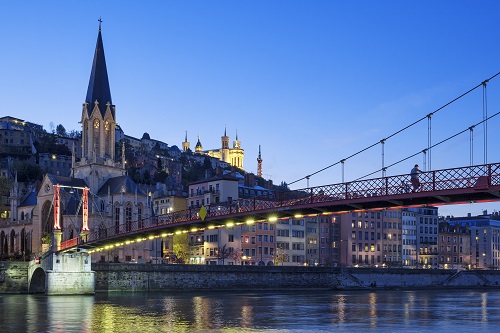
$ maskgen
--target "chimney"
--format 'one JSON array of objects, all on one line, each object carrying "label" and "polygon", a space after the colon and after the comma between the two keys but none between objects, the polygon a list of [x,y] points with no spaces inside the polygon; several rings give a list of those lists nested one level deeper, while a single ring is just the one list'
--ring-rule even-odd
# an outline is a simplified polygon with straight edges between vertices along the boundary
[{"label": "chimney", "polygon": [[248,187],[254,187],[255,181],[255,175],[252,173],[248,173],[246,174],[245,175],[245,180],[244,185]]}]

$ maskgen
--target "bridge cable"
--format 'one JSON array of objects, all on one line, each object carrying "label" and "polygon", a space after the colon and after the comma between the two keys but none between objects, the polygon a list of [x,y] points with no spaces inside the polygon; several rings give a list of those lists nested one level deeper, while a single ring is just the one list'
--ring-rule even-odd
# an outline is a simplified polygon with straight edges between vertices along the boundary
[{"label": "bridge cable", "polygon": [[[483,89],[483,119],[484,121],[487,117],[487,91],[486,89],[488,80],[486,80],[482,83]],[[487,119],[484,123],[483,121],[483,125],[484,133],[483,131],[484,137],[484,164],[487,164],[487,143],[488,139],[487,130],[488,132]]]},{"label": "bridge cable", "polygon": [[[500,111],[493,115],[459,132],[431,146],[430,148],[433,148],[462,134],[470,130],[476,126],[481,124],[490,119],[500,114]],[[426,151],[424,150],[413,154],[398,161],[387,166],[385,168],[389,168],[416,156],[422,152]],[[353,181],[356,181],[361,180],[374,174],[382,170],[379,169],[364,176],[356,179]]]},{"label": "bridge cable", "polygon": [[[483,85],[496,77],[500,74],[498,71],[497,73],[475,86],[459,96],[440,107],[434,111],[417,120],[401,129],[388,136],[382,140],[387,140],[419,123],[423,120],[429,117],[445,108],[458,100],[462,98]],[[290,185],[311,177],[332,167],[341,163],[343,164],[346,160],[351,158],[363,152],[372,148],[380,143],[382,141],[379,141],[341,160],[310,174],[287,184]]]}]

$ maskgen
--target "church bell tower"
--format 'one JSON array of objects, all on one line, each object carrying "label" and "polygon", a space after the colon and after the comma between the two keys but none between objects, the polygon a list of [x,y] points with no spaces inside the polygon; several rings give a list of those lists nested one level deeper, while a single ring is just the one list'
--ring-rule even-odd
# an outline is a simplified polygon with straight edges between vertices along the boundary
[{"label": "church bell tower", "polygon": [[125,175],[124,156],[121,156],[122,161],[115,160],[115,137],[116,119],[115,106],[112,102],[105,57],[101,29],[101,20],[99,20],[99,28],[90,77],[86,97],[82,107],[81,126],[82,124],[82,154],[80,162],[74,162],[73,173],[73,177],[84,179],[90,187],[92,193],[96,193],[102,184],[109,178]]},{"label": "church bell tower", "polygon": [[101,30],[101,22],[99,19],[99,29],[90,78],[85,103],[83,104],[81,121],[82,127],[82,159],[98,163],[108,160],[115,161],[115,136],[116,120],[115,107],[112,102],[108,77]]}]

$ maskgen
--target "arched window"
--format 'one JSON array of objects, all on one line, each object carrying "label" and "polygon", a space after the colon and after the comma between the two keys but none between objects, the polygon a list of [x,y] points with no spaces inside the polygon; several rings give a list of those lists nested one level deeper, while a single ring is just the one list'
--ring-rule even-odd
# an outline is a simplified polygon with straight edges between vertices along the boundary
[{"label": "arched window", "polygon": [[126,230],[127,232],[131,231],[132,227],[132,203],[128,202],[127,201],[125,208],[125,218]]},{"label": "arched window", "polygon": [[116,202],[114,208],[114,218],[115,230],[115,234],[117,234],[119,233],[120,217],[120,207],[118,202]]},{"label": "arched window", "polygon": [[74,238],[74,228],[72,224],[69,228],[68,237],[68,239],[70,239]]},{"label": "arched window", "polygon": [[14,230],[11,230],[10,237],[9,252],[12,253],[14,252],[14,247],[16,235]]},{"label": "arched window", "polygon": [[54,220],[53,215],[53,211],[52,202],[50,201],[45,201],[45,202],[42,207],[42,212],[41,216],[42,222],[42,233],[46,233],[51,234],[53,229]]},{"label": "arched window", "polygon": [[[86,130],[82,132],[83,146],[83,155],[87,154],[88,150],[88,137],[89,136],[85,135]],[[88,122],[89,121],[85,120],[83,128],[88,130]]]},{"label": "arched window", "polygon": [[20,250],[23,255],[25,251],[25,245],[27,244],[26,239],[26,235],[24,227],[21,231]]},{"label": "arched window", "polygon": [[100,123],[99,119],[94,119],[93,124],[93,133],[94,149],[96,155],[97,153],[97,156],[100,156]]},{"label": "arched window", "polygon": [[137,212],[138,228],[141,229],[144,227],[143,217],[142,214],[142,210],[143,206],[142,203],[139,203],[138,205]]},{"label": "arched window", "polygon": [[24,212],[21,212],[21,220],[24,220],[25,217]]},{"label": "arched window", "polygon": [[111,123],[107,118],[104,123],[105,135],[105,154],[111,157],[111,143],[110,145],[111,139]]},{"label": "arched window", "polygon": [[103,224],[105,223],[101,223],[99,227],[99,239],[106,238],[107,236],[107,229],[105,225]]},{"label": "arched window", "polygon": [[7,243],[7,239],[6,235],[4,231],[1,231],[0,236],[0,254],[6,254],[8,252]]},{"label": "arched window", "polygon": [[104,200],[101,200],[100,205],[101,209],[100,207],[101,212],[104,212],[105,210],[105,204]]}]

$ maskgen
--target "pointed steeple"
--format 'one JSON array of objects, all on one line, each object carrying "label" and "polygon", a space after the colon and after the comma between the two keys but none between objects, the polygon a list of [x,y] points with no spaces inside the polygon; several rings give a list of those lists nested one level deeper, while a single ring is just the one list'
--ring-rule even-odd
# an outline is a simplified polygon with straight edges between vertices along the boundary
[{"label": "pointed steeple", "polygon": [[[87,109],[90,116],[95,106],[95,103],[97,100],[103,119],[106,111],[107,103],[113,106],[111,96],[104,51],[101,30],[101,21],[99,18],[99,28],[98,35],[92,67],[87,93],[85,101],[88,104]],[[114,119],[115,117],[114,111],[112,107],[112,115]]]}]

